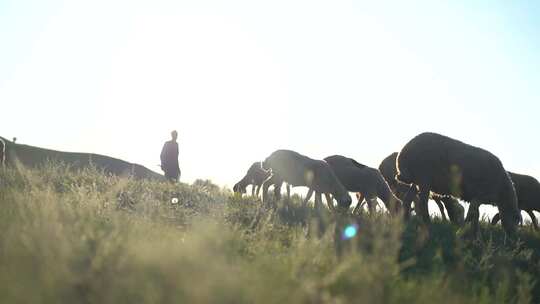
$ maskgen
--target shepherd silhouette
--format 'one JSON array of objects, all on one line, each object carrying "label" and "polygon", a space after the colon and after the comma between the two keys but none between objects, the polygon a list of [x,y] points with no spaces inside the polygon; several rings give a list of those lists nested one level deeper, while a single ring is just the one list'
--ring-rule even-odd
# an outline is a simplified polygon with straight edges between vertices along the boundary
[{"label": "shepherd silhouette", "polygon": [[165,143],[162,149],[160,157],[161,161],[161,167],[164,172],[167,179],[172,182],[178,182],[180,178],[181,171],[180,170],[178,161],[179,151],[178,143],[177,142],[178,133],[175,129],[171,134],[172,140],[165,142]]}]

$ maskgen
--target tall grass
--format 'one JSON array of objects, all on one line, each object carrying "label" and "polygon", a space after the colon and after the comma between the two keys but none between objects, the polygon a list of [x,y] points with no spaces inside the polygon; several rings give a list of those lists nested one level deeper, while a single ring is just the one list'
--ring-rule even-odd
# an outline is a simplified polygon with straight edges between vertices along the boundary
[{"label": "tall grass", "polygon": [[[483,226],[479,239],[463,240],[456,236],[457,227],[436,221],[428,233],[414,220],[405,224],[384,214],[339,218],[323,210],[301,207],[296,196],[291,202],[281,201],[278,210],[268,210],[256,199],[239,197],[206,181],[200,180],[191,185],[139,180],[108,176],[95,169],[75,171],[66,166],[49,164],[38,170],[8,168],[0,173],[0,302],[5,303],[434,303],[534,303],[540,301],[538,282],[540,246],[540,237],[526,226],[521,234],[522,243],[506,244],[501,229]],[[358,236],[344,241],[340,235],[346,225],[355,223],[359,228]],[[178,204],[171,204],[171,198],[178,198]]]}]

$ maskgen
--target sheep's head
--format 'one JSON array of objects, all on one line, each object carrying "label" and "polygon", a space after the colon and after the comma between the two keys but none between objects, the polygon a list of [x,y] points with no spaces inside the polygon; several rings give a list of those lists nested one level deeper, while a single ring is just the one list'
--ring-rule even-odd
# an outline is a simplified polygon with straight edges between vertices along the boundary
[{"label": "sheep's head", "polygon": [[395,175],[395,179],[398,183],[407,185],[411,185],[413,183],[412,180],[405,175],[399,172]]},{"label": "sheep's head", "polygon": [[348,209],[352,203],[352,201],[350,196],[347,191],[345,193],[335,197],[338,202],[339,207],[342,208]]},{"label": "sheep's head", "polygon": [[233,190],[235,193],[239,193],[243,194],[246,193],[246,185],[244,185],[239,182],[234,185]]}]

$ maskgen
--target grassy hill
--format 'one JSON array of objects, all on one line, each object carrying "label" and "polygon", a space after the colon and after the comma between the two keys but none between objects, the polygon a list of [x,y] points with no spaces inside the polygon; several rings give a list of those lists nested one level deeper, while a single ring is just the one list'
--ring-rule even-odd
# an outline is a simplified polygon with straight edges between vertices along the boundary
[{"label": "grassy hill", "polygon": [[17,144],[1,137],[5,142],[7,147],[6,162],[10,165],[15,165],[16,162],[19,162],[25,166],[35,168],[43,165],[48,162],[62,162],[70,166],[75,169],[80,169],[92,166],[104,171],[106,173],[121,176],[126,176],[130,175],[136,178],[159,179],[163,178],[163,176],[150,170],[143,166],[131,163],[118,159],[102,155],[89,153],[80,153],[64,152],[52,150],[26,145]]},{"label": "grassy hill", "polygon": [[[36,169],[9,167],[0,171],[0,297],[4,303],[440,303],[540,303],[540,235],[528,226],[520,229],[520,240],[516,243],[505,240],[503,230],[483,223],[479,238],[463,238],[458,227],[436,220],[429,231],[422,229],[414,218],[406,224],[385,214],[338,217],[325,211],[316,212],[312,207],[300,207],[300,198],[295,196],[291,202],[281,201],[277,210],[266,209],[257,199],[239,197],[206,181],[198,181],[190,185],[106,175],[94,169],[71,170],[63,166],[49,164]],[[343,230],[351,224],[358,225],[358,234],[350,239],[342,239]],[[178,198],[178,204],[171,204],[171,198]]]}]

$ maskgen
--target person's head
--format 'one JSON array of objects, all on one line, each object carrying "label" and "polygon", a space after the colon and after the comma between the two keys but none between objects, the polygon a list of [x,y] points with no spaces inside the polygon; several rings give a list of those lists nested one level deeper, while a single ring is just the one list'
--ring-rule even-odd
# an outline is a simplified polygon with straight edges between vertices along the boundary
[{"label": "person's head", "polygon": [[178,132],[175,130],[174,129],[171,133],[172,140],[175,141],[176,141],[178,136]]}]

